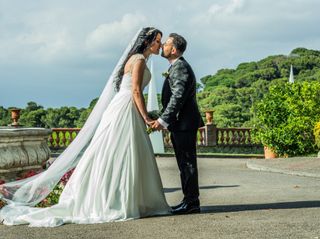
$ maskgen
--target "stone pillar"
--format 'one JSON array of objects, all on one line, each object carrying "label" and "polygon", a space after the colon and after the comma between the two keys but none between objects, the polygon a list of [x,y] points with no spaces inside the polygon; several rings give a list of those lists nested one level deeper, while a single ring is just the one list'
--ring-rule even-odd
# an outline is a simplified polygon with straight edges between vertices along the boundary
[{"label": "stone pillar", "polygon": [[217,129],[216,124],[214,124],[213,118],[213,114],[214,110],[206,110],[205,113],[206,118],[205,133],[205,145],[208,146],[216,146],[217,144]]},{"label": "stone pillar", "polygon": [[216,146],[217,144],[217,128],[215,124],[206,124],[205,127],[205,145],[208,146]]}]

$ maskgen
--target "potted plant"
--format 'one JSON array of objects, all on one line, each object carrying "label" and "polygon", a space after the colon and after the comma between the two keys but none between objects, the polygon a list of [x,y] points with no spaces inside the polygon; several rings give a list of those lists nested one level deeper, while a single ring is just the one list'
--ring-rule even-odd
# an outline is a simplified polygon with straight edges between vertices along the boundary
[{"label": "potted plant", "polygon": [[272,148],[267,147],[269,146],[264,146],[264,154],[266,159],[273,159],[278,157],[277,155]]},{"label": "potted plant", "polygon": [[306,155],[315,151],[315,144],[313,130],[315,122],[319,119],[320,113],[319,105],[320,105],[320,82],[299,82],[292,84],[278,82],[270,87],[269,91],[260,102],[256,103],[254,107],[254,119],[253,138],[264,145],[268,153],[270,150],[280,157],[285,157],[299,155]]},{"label": "potted plant", "polygon": [[261,143],[264,147],[264,154],[266,159],[273,159],[278,157],[278,156],[275,150],[274,140],[272,136],[273,136],[273,132],[265,127],[261,128],[257,128],[255,125],[255,128],[253,130],[253,138],[256,142],[257,143]]}]

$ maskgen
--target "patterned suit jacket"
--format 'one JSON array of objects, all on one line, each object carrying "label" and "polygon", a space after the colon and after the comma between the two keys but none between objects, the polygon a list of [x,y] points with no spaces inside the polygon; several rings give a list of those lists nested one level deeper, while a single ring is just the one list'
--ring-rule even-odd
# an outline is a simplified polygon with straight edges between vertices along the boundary
[{"label": "patterned suit jacket", "polygon": [[204,126],[204,123],[201,117],[197,103],[196,96],[196,79],[193,71],[191,67],[186,60],[181,56],[169,69],[169,74],[166,78],[162,90],[162,106],[163,104],[162,114],[160,118],[169,124],[168,129],[171,131],[181,131],[196,130],[200,127]]}]

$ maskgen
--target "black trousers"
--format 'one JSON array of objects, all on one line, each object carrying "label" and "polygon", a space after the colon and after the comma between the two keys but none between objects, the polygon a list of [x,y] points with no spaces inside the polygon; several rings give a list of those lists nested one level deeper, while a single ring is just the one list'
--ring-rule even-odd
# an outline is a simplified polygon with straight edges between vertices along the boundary
[{"label": "black trousers", "polygon": [[197,165],[196,146],[197,134],[197,130],[192,131],[183,131],[171,132],[171,139],[174,149],[177,161],[178,166],[180,171],[181,184],[184,197],[184,201],[191,202],[197,200],[199,197],[198,171]]}]

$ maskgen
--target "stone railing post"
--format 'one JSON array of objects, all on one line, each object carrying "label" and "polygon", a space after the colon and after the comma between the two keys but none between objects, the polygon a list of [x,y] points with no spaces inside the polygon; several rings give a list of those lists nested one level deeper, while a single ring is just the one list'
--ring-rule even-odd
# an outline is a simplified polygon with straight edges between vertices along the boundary
[{"label": "stone railing post", "polygon": [[205,113],[206,120],[206,124],[204,128],[205,128],[205,145],[208,146],[216,146],[217,144],[217,129],[216,124],[214,124],[213,118],[213,114],[214,110],[206,110]]},{"label": "stone railing post", "polygon": [[215,124],[206,124],[205,127],[205,145],[208,146],[216,146],[217,144],[217,128]]}]

